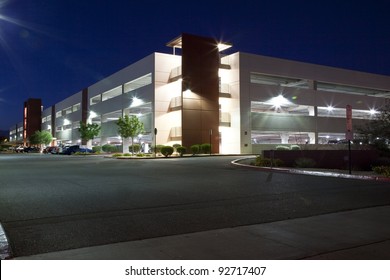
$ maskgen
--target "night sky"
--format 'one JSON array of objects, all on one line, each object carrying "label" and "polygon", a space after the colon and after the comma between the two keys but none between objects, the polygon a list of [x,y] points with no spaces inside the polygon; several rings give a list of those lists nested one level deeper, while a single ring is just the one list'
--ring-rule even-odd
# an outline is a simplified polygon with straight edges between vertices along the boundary
[{"label": "night sky", "polygon": [[110,75],[154,52],[171,53],[171,49],[164,45],[184,32],[223,40],[234,44],[228,53],[245,52],[386,75],[390,75],[390,5],[388,1],[354,1],[350,0],[302,1],[297,0],[281,1],[276,0],[228,1],[199,0],[195,1],[147,1],[113,0],[109,1],[87,0],[0,0],[0,130],[8,130],[10,126],[22,121],[23,102],[29,98],[42,98],[44,107],[48,107]]}]

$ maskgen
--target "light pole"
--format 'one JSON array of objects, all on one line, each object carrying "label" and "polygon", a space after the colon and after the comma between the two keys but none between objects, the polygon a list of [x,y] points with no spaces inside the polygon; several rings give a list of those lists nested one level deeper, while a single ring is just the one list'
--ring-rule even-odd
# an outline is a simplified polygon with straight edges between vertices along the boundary
[{"label": "light pole", "polygon": [[154,128],[154,139],[155,145],[154,145],[155,159],[157,156],[157,149],[156,142],[157,128]]},{"label": "light pole", "polygon": [[210,129],[209,134],[210,147],[210,151],[208,152],[210,152],[210,156],[211,156],[212,144],[212,131],[213,133],[212,129]]}]

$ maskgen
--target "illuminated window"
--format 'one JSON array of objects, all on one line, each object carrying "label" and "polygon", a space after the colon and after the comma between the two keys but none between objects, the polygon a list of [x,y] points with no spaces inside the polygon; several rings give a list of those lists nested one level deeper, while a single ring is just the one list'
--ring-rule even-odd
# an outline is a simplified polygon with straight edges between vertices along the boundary
[{"label": "illuminated window", "polygon": [[143,87],[152,83],[152,74],[150,73],[137,79],[133,80],[129,82],[124,85],[124,92],[127,93],[137,89]]},{"label": "illuminated window", "polygon": [[108,91],[103,93],[102,96],[102,101],[104,101],[121,95],[122,93],[122,86],[118,86],[120,87],[117,87]]},{"label": "illuminated window", "polygon": [[73,129],[77,129],[80,128],[80,122],[79,121],[75,121],[74,123],[73,121],[72,127]]},{"label": "illuminated window", "polygon": [[66,115],[72,113],[72,107],[69,107],[63,110],[63,115]]},{"label": "illuminated window", "polygon": [[100,94],[91,98],[90,99],[90,105],[94,105],[100,103],[101,101],[101,96]]},{"label": "illuminated window", "polygon": [[82,104],[78,103],[72,106],[72,108],[73,112],[75,112],[79,110],[80,110],[81,105]]},{"label": "illuminated window", "polygon": [[104,123],[108,122],[117,121],[122,115],[122,111],[120,110],[117,111],[105,114],[102,117],[102,123]]}]

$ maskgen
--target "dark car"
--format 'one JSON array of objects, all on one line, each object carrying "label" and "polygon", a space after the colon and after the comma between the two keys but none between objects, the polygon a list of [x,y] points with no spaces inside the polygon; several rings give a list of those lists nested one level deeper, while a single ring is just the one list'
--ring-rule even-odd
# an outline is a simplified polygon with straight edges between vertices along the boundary
[{"label": "dark car", "polygon": [[38,147],[34,147],[28,146],[30,147],[25,147],[23,150],[23,152],[28,153],[33,152],[38,153],[36,152],[40,152],[40,149]]},{"label": "dark car", "polygon": [[49,146],[51,147],[46,147],[43,151],[43,153],[48,154],[58,154],[59,152],[59,148],[55,146]]},{"label": "dark car", "polygon": [[83,153],[93,153],[93,150],[87,148],[81,147],[78,145],[73,145],[66,148],[65,147],[61,153],[61,154],[70,155],[71,155],[78,152]]}]

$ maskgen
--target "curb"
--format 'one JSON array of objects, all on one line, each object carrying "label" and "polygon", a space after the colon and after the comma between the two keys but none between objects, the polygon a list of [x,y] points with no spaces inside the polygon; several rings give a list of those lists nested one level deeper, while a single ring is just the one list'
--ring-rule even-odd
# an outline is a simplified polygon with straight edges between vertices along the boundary
[{"label": "curb", "polygon": [[263,171],[274,172],[285,173],[305,175],[315,176],[330,177],[342,178],[351,179],[368,180],[379,181],[390,182],[390,178],[378,176],[360,175],[356,175],[340,173],[335,172],[313,171],[298,169],[279,168],[267,167],[262,167],[244,164],[238,162],[247,159],[251,159],[254,157],[249,157],[242,159],[238,159],[231,161],[231,164],[237,166],[245,168],[252,168]]},{"label": "curb", "polygon": [[2,260],[11,259],[12,256],[11,251],[7,237],[1,224],[0,222],[0,259]]}]

